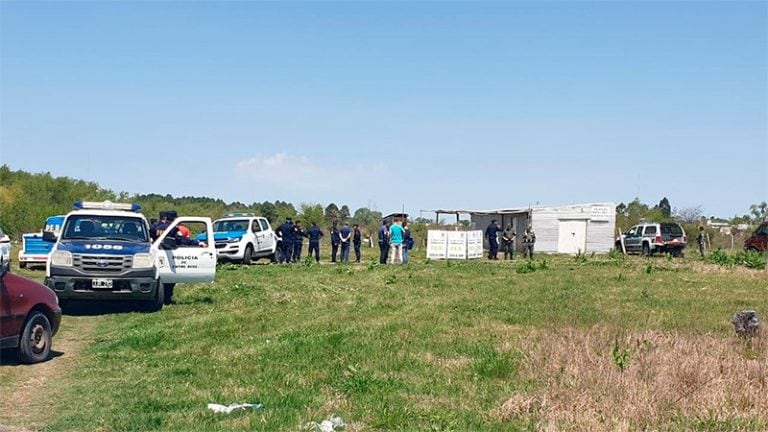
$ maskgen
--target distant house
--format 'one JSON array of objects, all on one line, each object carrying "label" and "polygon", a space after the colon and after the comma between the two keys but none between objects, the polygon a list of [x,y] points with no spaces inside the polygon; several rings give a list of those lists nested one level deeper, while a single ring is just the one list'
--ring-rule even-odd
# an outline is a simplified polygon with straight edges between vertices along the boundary
[{"label": "distant house", "polygon": [[[465,214],[471,215],[471,229],[484,230],[494,218],[502,229],[510,223],[517,234],[518,247],[522,247],[522,237],[527,226],[531,225],[536,235],[535,251],[543,253],[563,253],[567,254],[588,253],[607,253],[614,247],[616,207],[615,203],[609,202],[566,205],[557,207],[514,208],[491,210],[435,210],[439,214]],[[484,247],[488,247],[486,241]]]}]

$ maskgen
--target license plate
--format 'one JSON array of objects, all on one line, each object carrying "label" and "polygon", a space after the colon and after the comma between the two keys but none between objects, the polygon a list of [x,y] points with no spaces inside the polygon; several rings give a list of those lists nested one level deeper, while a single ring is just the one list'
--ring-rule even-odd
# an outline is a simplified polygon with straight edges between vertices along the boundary
[{"label": "license plate", "polygon": [[113,280],[111,279],[92,279],[92,288],[104,288],[111,289],[113,286]]}]

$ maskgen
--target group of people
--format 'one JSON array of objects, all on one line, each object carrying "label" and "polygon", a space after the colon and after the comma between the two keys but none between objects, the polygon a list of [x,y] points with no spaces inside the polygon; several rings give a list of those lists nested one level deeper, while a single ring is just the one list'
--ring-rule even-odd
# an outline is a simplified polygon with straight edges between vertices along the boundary
[{"label": "group of people", "polygon": [[379,263],[384,264],[391,263],[408,264],[409,260],[409,254],[414,245],[414,240],[411,234],[411,231],[405,220],[396,219],[393,221],[387,220],[383,222],[378,231],[378,240],[380,251],[380,258]]},{"label": "group of people", "polygon": [[[161,211],[159,215],[159,221],[152,219],[150,225],[149,234],[153,242],[159,238],[172,224],[178,216],[177,212],[174,209],[169,211]],[[167,237],[175,238],[176,244],[180,246],[197,246],[206,247],[206,243],[192,238],[191,237],[190,229],[181,224],[177,224],[169,234]]]},{"label": "group of people", "polygon": [[[308,230],[304,230],[300,221],[293,222],[289,216],[283,224],[279,226],[275,233],[277,237],[279,253],[277,261],[281,263],[300,262],[302,254],[304,237],[309,238],[309,245],[308,252],[309,256],[314,256],[316,262],[320,262],[320,241],[324,236],[323,231],[313,222]],[[346,221],[340,229],[336,223],[330,228],[331,244],[331,262],[338,262],[337,257],[342,262],[349,262],[350,254],[350,249],[354,249],[356,263],[361,263],[361,255],[362,233],[357,223],[351,227]]]},{"label": "group of people", "polygon": [[[514,259],[514,255],[516,248],[516,233],[511,224],[507,224],[503,231],[498,225],[494,218],[485,231],[485,237],[489,245],[489,251],[488,260],[498,260],[497,254],[499,250],[498,233],[502,231],[501,244],[505,260]],[[533,255],[534,245],[536,241],[536,236],[531,226],[527,226],[523,236],[524,253],[526,258],[533,259]]]}]

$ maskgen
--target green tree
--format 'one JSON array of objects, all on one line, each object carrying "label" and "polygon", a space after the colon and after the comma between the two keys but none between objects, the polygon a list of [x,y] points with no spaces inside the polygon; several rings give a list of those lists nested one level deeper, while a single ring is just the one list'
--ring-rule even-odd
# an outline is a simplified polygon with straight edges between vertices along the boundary
[{"label": "green tree", "polygon": [[768,204],[764,201],[758,204],[754,204],[750,206],[750,212],[753,217],[755,222],[761,222],[768,219]]},{"label": "green tree", "polygon": [[300,214],[299,216],[303,222],[305,227],[309,227],[311,223],[315,223],[319,226],[321,226],[324,220],[324,213],[323,208],[320,204],[302,203],[300,205]]}]

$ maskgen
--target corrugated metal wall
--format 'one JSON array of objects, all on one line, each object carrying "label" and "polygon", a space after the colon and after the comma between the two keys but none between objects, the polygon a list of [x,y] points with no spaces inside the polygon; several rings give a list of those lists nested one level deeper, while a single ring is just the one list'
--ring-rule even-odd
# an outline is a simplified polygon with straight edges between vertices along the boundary
[{"label": "corrugated metal wall", "polygon": [[[579,204],[556,207],[541,207],[531,209],[531,224],[537,238],[534,252],[551,253],[557,253],[560,230],[560,222],[564,220],[586,220],[586,253],[608,253],[613,246],[615,226],[615,203],[607,203],[597,203]],[[504,226],[501,215],[478,215],[471,218],[473,228],[483,230],[489,225],[492,219],[496,219],[502,229],[511,219],[517,232],[518,249],[522,247],[522,239],[523,233],[528,223],[527,217],[520,215],[504,215]],[[484,241],[484,248],[488,248],[487,241]]]}]

